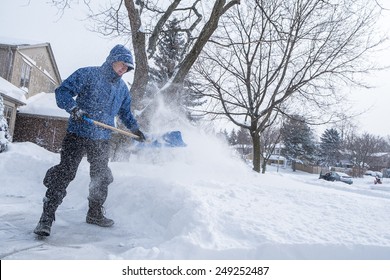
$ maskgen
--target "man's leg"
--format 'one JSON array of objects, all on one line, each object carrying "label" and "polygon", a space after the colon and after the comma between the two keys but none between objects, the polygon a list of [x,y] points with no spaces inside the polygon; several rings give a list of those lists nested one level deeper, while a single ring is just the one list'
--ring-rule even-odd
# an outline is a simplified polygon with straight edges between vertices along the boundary
[{"label": "man's leg", "polygon": [[108,185],[113,182],[112,172],[108,166],[109,158],[109,140],[100,140],[98,141],[90,141],[87,147],[87,159],[90,164],[90,174],[91,180],[89,188],[89,208],[86,219],[86,223],[95,224],[104,227],[109,227],[113,225],[114,221],[105,217],[104,212],[103,205],[106,200],[108,191]]},{"label": "man's leg", "polygon": [[35,234],[42,236],[49,236],[50,234],[52,224],[55,219],[55,213],[59,205],[62,203],[63,199],[66,195],[66,189],[71,181],[75,178],[78,167],[82,159],[84,152],[84,145],[85,139],[77,137],[76,135],[68,133],[65,137],[62,144],[61,159],[59,164],[50,168],[47,172],[43,182],[46,187],[48,188],[45,195],[43,206],[43,212],[37,226],[34,231]]}]

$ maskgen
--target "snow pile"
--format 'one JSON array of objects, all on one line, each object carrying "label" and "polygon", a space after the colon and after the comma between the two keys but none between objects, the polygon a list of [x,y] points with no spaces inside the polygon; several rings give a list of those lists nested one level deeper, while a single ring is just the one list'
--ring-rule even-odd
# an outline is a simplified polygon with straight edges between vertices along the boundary
[{"label": "snow pile", "polygon": [[[31,143],[12,143],[8,152],[0,154],[0,207],[2,230],[0,234],[0,259],[390,259],[390,224],[388,220],[390,212],[390,192],[370,189],[374,182],[368,179],[355,179],[353,185],[319,180],[317,175],[294,173],[287,170],[271,171],[263,175],[252,172],[250,168],[234,156],[227,146],[208,135],[188,128],[182,131],[184,140],[187,144],[186,148],[146,150],[131,156],[129,162],[109,163],[115,179],[110,188],[106,206],[107,216],[113,218],[116,223],[113,228],[101,228],[85,223],[89,178],[89,166],[86,160],[82,161],[76,178],[68,188],[68,194],[57,213],[51,236],[44,240],[36,239],[32,231],[40,217],[45,189],[42,184],[46,169],[59,162],[59,155],[47,151]],[[382,186],[384,190],[390,186],[386,181]]]},{"label": "snow pile", "polygon": [[36,115],[56,117],[68,118],[69,114],[64,110],[57,107],[55,96],[55,93],[45,93],[41,92],[31,97],[26,101],[26,105],[19,108],[20,113]]},{"label": "snow pile", "polygon": [[0,234],[0,259],[390,259],[390,192],[384,191],[390,189],[390,185],[385,180],[381,189],[374,189],[372,178],[356,179],[353,185],[321,180],[315,175],[292,172],[286,169],[272,170],[266,174],[255,174],[224,142],[187,124],[169,108],[161,106],[156,109],[156,118],[153,122],[155,133],[170,130],[180,130],[187,146],[178,148],[145,148],[132,153],[129,162],[110,162],[115,180],[109,187],[109,195],[105,205],[107,216],[116,220],[113,228],[101,228],[85,223],[89,180],[89,165],[86,159],[82,161],[75,179],[68,187],[68,194],[57,211],[51,237],[43,240],[37,239],[32,232],[42,212],[42,199],[46,190],[42,183],[46,170],[59,162],[59,154],[51,153],[31,143],[12,143],[8,152],[0,154],[0,207],[2,230]]}]

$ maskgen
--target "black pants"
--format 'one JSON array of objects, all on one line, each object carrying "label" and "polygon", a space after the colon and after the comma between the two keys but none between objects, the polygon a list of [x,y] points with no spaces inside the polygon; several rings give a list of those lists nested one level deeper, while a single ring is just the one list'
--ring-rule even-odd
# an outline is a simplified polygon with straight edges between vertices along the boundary
[{"label": "black pants", "polygon": [[46,187],[47,187],[46,198],[52,204],[57,206],[61,204],[63,199],[66,195],[66,190],[70,182],[75,178],[78,167],[84,155],[87,154],[87,159],[90,164],[90,172],[91,182],[89,188],[89,201],[102,206],[107,197],[108,185],[113,182],[112,172],[108,166],[109,158],[109,140],[94,140],[83,138],[71,133],[67,133],[62,143],[61,160],[59,164],[50,168],[47,172],[43,182]]}]

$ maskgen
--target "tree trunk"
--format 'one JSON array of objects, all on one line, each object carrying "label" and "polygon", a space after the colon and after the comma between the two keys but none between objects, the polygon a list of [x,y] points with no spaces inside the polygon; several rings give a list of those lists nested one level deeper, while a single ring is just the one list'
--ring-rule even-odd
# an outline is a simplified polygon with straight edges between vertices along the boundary
[{"label": "tree trunk", "polygon": [[145,94],[148,81],[148,76],[149,72],[147,55],[146,50],[146,40],[145,33],[141,29],[141,20],[139,12],[136,8],[133,0],[125,0],[125,5],[128,12],[129,21],[131,26],[132,34],[132,39],[134,52],[135,64],[136,68],[135,69],[133,82],[131,90],[133,97],[133,107],[137,109],[141,109],[141,105],[140,102],[142,101]]},{"label": "tree trunk", "polygon": [[259,173],[260,173],[261,161],[261,152],[260,141],[260,137],[258,134],[251,132],[251,134],[253,145],[253,170]]},{"label": "tree trunk", "polygon": [[265,174],[266,170],[267,161],[264,157],[264,159],[262,163],[262,174]]},{"label": "tree trunk", "polygon": [[296,170],[296,163],[295,158],[292,162],[292,169],[294,173]]}]

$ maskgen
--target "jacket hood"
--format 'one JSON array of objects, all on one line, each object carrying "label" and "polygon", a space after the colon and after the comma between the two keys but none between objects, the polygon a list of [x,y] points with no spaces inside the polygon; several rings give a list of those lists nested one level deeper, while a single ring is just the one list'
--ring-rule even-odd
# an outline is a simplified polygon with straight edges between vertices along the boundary
[{"label": "jacket hood", "polygon": [[133,57],[130,50],[124,46],[122,45],[116,45],[110,52],[105,62],[111,65],[115,62],[120,61],[124,62],[128,67],[128,71],[133,70],[134,68],[134,64]]}]

